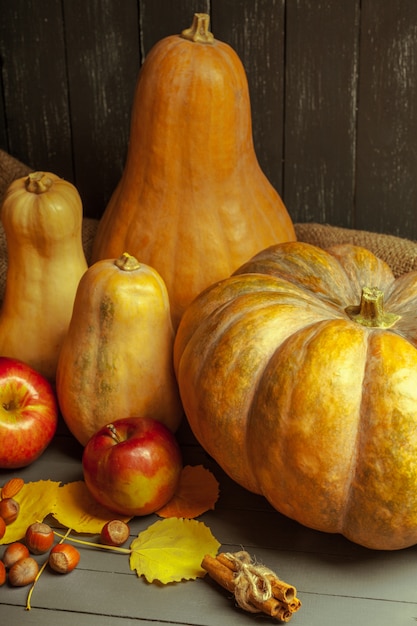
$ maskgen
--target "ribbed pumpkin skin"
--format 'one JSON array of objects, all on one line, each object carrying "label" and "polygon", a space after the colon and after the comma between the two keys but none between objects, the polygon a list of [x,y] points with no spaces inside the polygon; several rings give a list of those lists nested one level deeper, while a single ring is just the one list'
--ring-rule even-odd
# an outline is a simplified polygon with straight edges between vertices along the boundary
[{"label": "ribbed pumpkin skin", "polygon": [[[417,272],[395,279],[389,267],[363,248],[347,245],[336,246],[325,251],[305,243],[286,243],[267,249],[246,264],[233,276],[205,290],[186,311],[178,330],[173,357],[185,413],[199,442],[232,478],[252,492],[263,494],[277,510],[307,526],[330,533],[340,533],[357,543],[373,549],[401,549],[417,542]],[[390,329],[366,327],[349,317],[344,307],[360,304],[362,286],[378,286],[385,294],[385,310],[402,316]]]},{"label": "ribbed pumpkin skin", "polygon": [[296,239],[292,222],[280,197],[260,169],[253,146],[250,105],[246,75],[240,59],[230,46],[215,39],[212,44],[189,41],[178,34],[166,38],[157,43],[146,58],[139,75],[132,112],[129,148],[123,175],[107,206],[99,225],[93,248],[93,260],[114,257],[126,250],[158,271],[167,285],[175,329],[186,305],[206,286],[229,275],[256,252],[274,243]]},{"label": "ribbed pumpkin skin", "polygon": [[57,368],[56,387],[61,412],[68,427],[81,444],[85,445],[91,436],[102,427],[118,419],[137,416],[151,417],[163,423],[173,431],[179,426],[183,413],[173,368],[172,357],[174,337],[166,288],[160,276],[154,269],[141,263],[137,269],[123,270],[117,267],[113,258],[97,262],[90,267],[81,280],[76,294],[73,313],[68,332],[62,347]]},{"label": "ribbed pumpkin skin", "polygon": [[[0,354],[25,361],[50,380],[54,382],[59,352],[70,321],[76,290],[81,277],[88,268],[82,244],[82,222],[83,212],[81,200],[77,190],[72,184],[50,172],[36,172],[12,182],[5,195],[1,209],[1,219],[6,237],[8,253],[8,263],[4,298],[0,313]],[[40,191],[27,190],[27,183],[32,188]]]}]

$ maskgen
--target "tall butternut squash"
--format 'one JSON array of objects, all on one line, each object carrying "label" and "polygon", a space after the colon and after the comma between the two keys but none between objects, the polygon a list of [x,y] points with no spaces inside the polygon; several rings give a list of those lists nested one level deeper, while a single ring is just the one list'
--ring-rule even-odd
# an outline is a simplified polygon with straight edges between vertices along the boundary
[{"label": "tall butternut squash", "polygon": [[129,148],[124,171],[100,221],[93,248],[93,260],[116,257],[126,249],[160,273],[168,289],[175,328],[186,306],[206,286],[227,276],[255,253],[275,243],[296,239],[292,221],[280,197],[260,168],[253,146],[251,112],[246,74],[238,55],[229,45],[216,39],[208,29],[209,17],[205,14],[195,14],[192,27],[181,34],[166,37],[155,45],[145,60],[138,78],[132,112]]},{"label": "tall butternut squash", "polygon": [[55,376],[59,352],[70,321],[76,291],[80,278],[88,268],[82,245],[82,203],[77,190],[71,183],[50,172],[33,172],[12,182],[5,195],[1,209],[1,218],[7,242],[8,262],[4,298],[0,312],[0,354],[24,361],[53,382]]}]

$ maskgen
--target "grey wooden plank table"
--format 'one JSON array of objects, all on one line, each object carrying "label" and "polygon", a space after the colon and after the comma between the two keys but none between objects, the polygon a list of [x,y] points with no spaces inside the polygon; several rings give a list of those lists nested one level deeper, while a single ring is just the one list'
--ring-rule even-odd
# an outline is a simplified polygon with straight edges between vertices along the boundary
[{"label": "grey wooden plank table", "polygon": [[[391,552],[370,551],[354,544],[339,536],[329,535],[305,528],[274,511],[263,498],[249,493],[232,482],[196,443],[185,425],[178,434],[182,446],[185,463],[202,464],[214,473],[220,484],[220,497],[215,509],[200,517],[222,544],[222,550],[235,551],[243,548],[274,571],[283,579],[296,586],[302,606],[289,623],[299,626],[412,626],[417,622],[417,547]],[[267,616],[247,613],[236,607],[231,595],[207,577],[193,581],[164,585],[149,584],[130,570],[127,556],[81,547],[81,562],[73,573],[64,577],[56,575],[46,569],[35,588],[29,612],[25,610],[28,588],[12,588],[7,584],[0,587],[0,622],[6,626],[10,624],[53,626],[159,626],[166,625],[222,626],[279,623]],[[82,478],[81,448],[62,425],[52,444],[37,462],[20,471],[0,471],[0,486],[12,475],[20,475],[26,480],[50,479],[66,482]],[[132,538],[159,518],[149,516],[135,519],[130,523]]]}]

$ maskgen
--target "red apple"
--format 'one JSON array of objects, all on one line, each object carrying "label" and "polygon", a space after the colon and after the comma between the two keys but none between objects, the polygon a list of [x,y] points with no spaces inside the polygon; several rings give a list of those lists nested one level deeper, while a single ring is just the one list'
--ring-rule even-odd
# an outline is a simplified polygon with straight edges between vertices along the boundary
[{"label": "red apple", "polygon": [[174,434],[164,425],[155,419],[144,417],[129,417],[116,420],[113,424],[106,425],[93,435],[85,446],[82,460],[84,479],[88,489],[96,501],[105,507],[123,516],[142,516],[156,511],[167,503],[175,493],[182,469],[182,459],[180,449]]},{"label": "red apple", "polygon": [[56,398],[51,384],[41,374],[25,363],[17,359],[6,357],[0,357],[0,468],[11,469],[24,467],[30,464],[39,457],[51,441],[56,431],[58,419],[58,410]]}]

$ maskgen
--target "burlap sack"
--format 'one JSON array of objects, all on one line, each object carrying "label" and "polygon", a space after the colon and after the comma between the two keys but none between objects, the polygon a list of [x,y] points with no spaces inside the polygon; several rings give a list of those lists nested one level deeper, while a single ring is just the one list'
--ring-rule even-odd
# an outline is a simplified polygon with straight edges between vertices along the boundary
[{"label": "burlap sack", "polygon": [[[417,269],[417,242],[389,235],[313,223],[297,223],[295,227],[298,240],[325,248],[338,243],[350,243],[362,246],[367,248],[390,265],[395,276]],[[30,168],[0,149],[0,202],[7,188],[12,181],[31,172]],[[90,264],[92,247],[99,220],[84,217],[82,239],[87,260]],[[4,292],[7,264],[7,248],[3,229],[0,225],[0,299]]]},{"label": "burlap sack", "polygon": [[313,223],[299,223],[294,226],[298,240],[324,248],[341,243],[349,243],[361,246],[368,249],[390,265],[395,277],[417,269],[417,242],[391,235],[374,233],[368,231],[356,230]]}]

